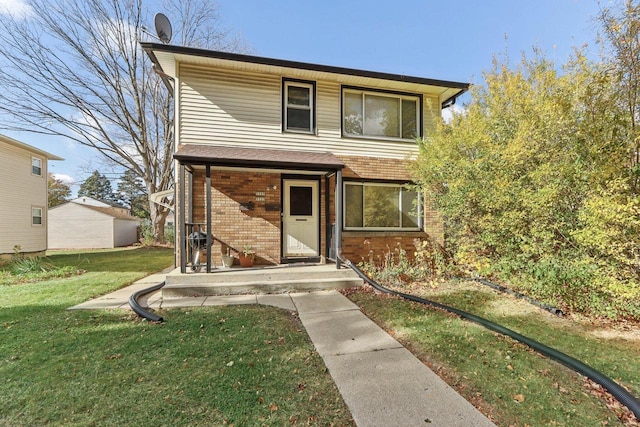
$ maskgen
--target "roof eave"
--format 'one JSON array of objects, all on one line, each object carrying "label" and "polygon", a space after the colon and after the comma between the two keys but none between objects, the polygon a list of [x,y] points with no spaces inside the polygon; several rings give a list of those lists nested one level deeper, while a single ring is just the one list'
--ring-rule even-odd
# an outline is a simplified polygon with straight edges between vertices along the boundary
[{"label": "roof eave", "polygon": [[148,42],[141,42],[142,47],[157,67],[163,68],[155,53],[157,51],[177,55],[183,55],[263,65],[268,66],[312,71],[351,76],[371,78],[375,79],[440,87],[457,90],[459,92],[448,99],[456,97],[468,90],[469,83],[458,82],[389,73],[363,70],[350,68],[331,66],[310,63],[262,57],[257,56],[225,52]]},{"label": "roof eave", "polygon": [[278,162],[253,160],[225,159],[211,159],[193,156],[182,156],[175,154],[174,159],[183,164],[196,165],[204,166],[204,165],[229,167],[234,168],[276,169],[289,170],[302,170],[315,172],[334,171],[343,169],[346,165],[328,164],[317,163],[315,164],[307,164],[301,165],[298,163],[282,161]]},{"label": "roof eave", "polygon": [[47,160],[61,161],[65,159],[56,155],[52,154],[48,152],[37,148],[4,135],[0,135],[0,139],[8,144],[21,149],[26,150],[39,155],[47,158]]}]

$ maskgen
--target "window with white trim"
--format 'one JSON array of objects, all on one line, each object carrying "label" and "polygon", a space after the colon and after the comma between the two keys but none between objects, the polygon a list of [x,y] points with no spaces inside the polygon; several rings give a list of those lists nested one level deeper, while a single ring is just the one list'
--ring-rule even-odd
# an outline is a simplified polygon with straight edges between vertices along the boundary
[{"label": "window with white trim", "polygon": [[421,96],[378,91],[369,91],[352,88],[343,88],[342,99],[343,104],[342,113],[342,130],[344,136],[402,140],[412,140],[421,135],[420,126]]},{"label": "window with white trim", "polygon": [[32,157],[32,174],[38,176],[42,176],[42,158]]},{"label": "window with white trim", "polygon": [[32,225],[38,225],[38,226],[43,224],[43,208],[37,207],[33,207],[31,208],[32,214],[31,212],[32,220]]},{"label": "window with white trim", "polygon": [[420,193],[402,184],[390,183],[344,182],[344,230],[421,230],[421,198]]},{"label": "window with white trim", "polygon": [[287,132],[315,134],[315,83],[290,80],[283,80],[283,130]]}]

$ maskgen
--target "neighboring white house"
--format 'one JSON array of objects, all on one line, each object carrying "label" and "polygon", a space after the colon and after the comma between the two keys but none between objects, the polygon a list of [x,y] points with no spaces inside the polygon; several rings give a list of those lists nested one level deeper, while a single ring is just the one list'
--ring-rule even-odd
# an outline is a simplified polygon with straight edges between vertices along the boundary
[{"label": "neighboring white house", "polygon": [[49,209],[49,248],[54,249],[114,248],[134,244],[138,239],[138,228],[141,222],[138,218],[131,216],[126,208],[114,207],[89,197],[80,197],[66,203]]},{"label": "neighboring white house", "polygon": [[48,160],[63,160],[62,158],[0,134],[0,258],[10,258],[16,251],[27,255],[43,255],[47,248],[47,207],[48,201],[47,192]]}]

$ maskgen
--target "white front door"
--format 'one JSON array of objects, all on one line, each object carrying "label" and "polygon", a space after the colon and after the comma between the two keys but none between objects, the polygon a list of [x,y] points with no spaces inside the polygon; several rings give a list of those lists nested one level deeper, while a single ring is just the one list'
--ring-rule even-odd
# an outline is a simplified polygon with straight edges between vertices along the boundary
[{"label": "white front door", "polygon": [[283,180],[284,201],[283,206],[283,251],[284,257],[308,257],[319,256],[319,217],[318,198],[319,182],[310,180],[290,180]]}]

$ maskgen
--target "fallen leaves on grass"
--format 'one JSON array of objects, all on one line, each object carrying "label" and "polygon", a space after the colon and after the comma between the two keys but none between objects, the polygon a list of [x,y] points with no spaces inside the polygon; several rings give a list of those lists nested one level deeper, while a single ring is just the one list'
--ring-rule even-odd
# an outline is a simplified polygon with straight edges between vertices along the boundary
[{"label": "fallen leaves on grass", "polygon": [[635,416],[632,411],[615,399],[613,395],[606,390],[601,385],[596,383],[590,379],[585,377],[583,380],[583,385],[588,392],[605,403],[607,407],[615,413],[618,418],[625,426],[640,427],[640,421]]},{"label": "fallen leaves on grass", "polygon": [[517,394],[513,396],[513,398],[514,400],[519,403],[523,403],[526,399],[524,395],[522,394]]}]

